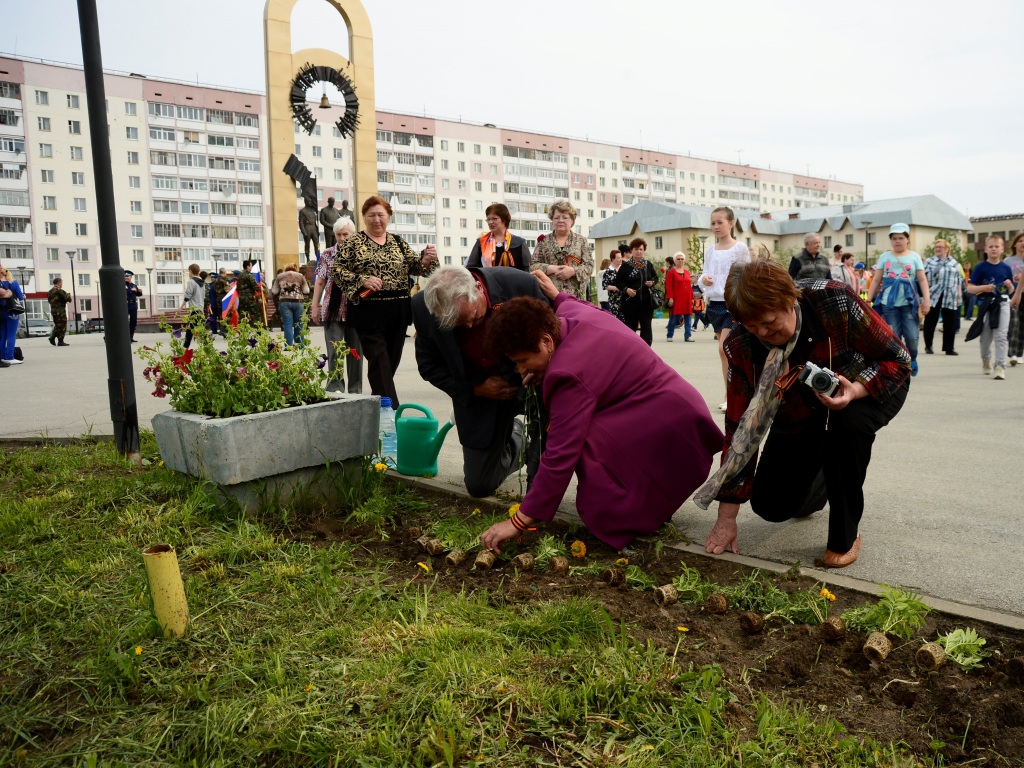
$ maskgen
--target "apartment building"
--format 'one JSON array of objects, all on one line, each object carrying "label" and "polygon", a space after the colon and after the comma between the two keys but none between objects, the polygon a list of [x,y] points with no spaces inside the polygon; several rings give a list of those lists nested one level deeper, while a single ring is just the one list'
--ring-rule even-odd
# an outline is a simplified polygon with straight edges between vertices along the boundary
[{"label": "apartment building", "polygon": [[[491,202],[505,202],[513,214],[512,230],[535,246],[538,236],[551,230],[546,210],[555,199],[569,199],[578,210],[577,231],[587,234],[594,225],[641,201],[703,206],[727,204],[763,212],[863,202],[863,185],[707,159],[480,124],[380,111],[375,116],[377,142],[378,190],[360,190],[362,198],[379,190],[394,206],[391,230],[417,246],[435,244],[444,263],[461,263],[485,226],[484,211]],[[120,260],[144,290],[139,314],[155,314],[181,306],[186,266],[194,261],[207,270],[239,268],[244,258],[260,258],[271,275],[275,264],[271,242],[268,179],[284,170],[268,168],[266,102],[263,94],[108,72],[105,81]],[[83,71],[76,67],[0,55],[0,260],[25,276],[31,318],[48,316],[45,293],[55,276],[74,286],[78,310],[83,318],[99,315],[98,270],[101,263]],[[346,200],[358,214],[360,200],[353,200],[353,143],[324,120],[309,135],[295,124],[295,154],[316,176],[320,207],[331,197]],[[296,212],[303,205],[296,189]],[[296,215],[295,239],[301,244]]]}]

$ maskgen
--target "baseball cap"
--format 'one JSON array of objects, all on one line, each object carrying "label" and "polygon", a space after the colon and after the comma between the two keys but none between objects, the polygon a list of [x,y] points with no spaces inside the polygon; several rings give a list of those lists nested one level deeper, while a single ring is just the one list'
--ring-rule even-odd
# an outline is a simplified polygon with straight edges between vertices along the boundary
[{"label": "baseball cap", "polygon": [[889,232],[890,237],[895,234],[904,234],[909,237],[910,232],[908,224],[902,223],[895,223],[890,227]]},{"label": "baseball cap", "polygon": [[866,265],[862,262],[858,262],[854,265],[854,269],[864,269]]}]

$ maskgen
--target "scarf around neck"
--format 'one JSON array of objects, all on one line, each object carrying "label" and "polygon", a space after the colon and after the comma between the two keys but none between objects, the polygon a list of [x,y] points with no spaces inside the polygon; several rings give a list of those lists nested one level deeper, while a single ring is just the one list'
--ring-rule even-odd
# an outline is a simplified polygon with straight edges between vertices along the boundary
[{"label": "scarf around neck", "polygon": [[796,322],[794,334],[784,347],[773,347],[769,352],[753,397],[741,418],[732,438],[728,453],[717,472],[694,494],[693,501],[701,509],[706,510],[725,484],[737,475],[755,453],[771,425],[781,403],[785,386],[778,382],[787,373],[788,365],[787,361],[800,337],[802,318],[801,308],[798,302],[795,306]]},{"label": "scarf around neck", "polygon": [[481,261],[486,266],[514,266],[514,260],[510,253],[511,241],[511,235],[510,231],[506,230],[504,241],[504,249],[497,264],[494,262],[497,244],[492,233],[488,232],[479,238],[479,243],[481,251]]}]

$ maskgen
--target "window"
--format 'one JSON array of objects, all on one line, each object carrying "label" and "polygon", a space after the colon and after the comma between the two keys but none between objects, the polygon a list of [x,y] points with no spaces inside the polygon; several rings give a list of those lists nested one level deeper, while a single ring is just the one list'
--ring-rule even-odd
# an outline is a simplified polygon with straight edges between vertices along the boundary
[{"label": "window", "polygon": [[54,183],[54,170],[41,170],[41,183]]},{"label": "window", "polygon": [[333,173],[334,177],[334,180],[339,181],[343,180],[343,169],[334,169]]},{"label": "window", "polygon": [[446,197],[442,198],[442,207],[446,209],[450,208],[451,207],[450,202],[450,198]]},{"label": "window", "polygon": [[234,203],[212,202],[211,205],[211,212],[213,215],[224,216],[237,216],[237,205]]},{"label": "window", "polygon": [[474,187],[475,191],[480,192],[482,192],[482,182],[478,181],[474,183]]},{"label": "window", "polygon": [[463,210],[467,208],[467,200],[465,199],[460,199],[459,202],[459,208]]},{"label": "window", "polygon": [[827,249],[832,248],[832,240],[833,240],[832,236],[825,236],[824,238],[823,247]]},{"label": "window", "polygon": [[[44,143],[39,144],[39,153],[41,158],[53,158],[53,148],[52,144]],[[5,143],[1,148],[8,151],[24,151],[24,144],[21,145],[21,149],[8,148],[6,141]]]},{"label": "window", "polygon": [[38,130],[43,131],[49,132],[51,129],[51,119],[48,117],[38,117],[37,122]]},{"label": "window", "polygon": [[130,213],[142,213],[142,202],[137,200],[131,200],[130,203]]},{"label": "window", "polygon": [[461,153],[465,151],[465,146],[464,142],[457,142],[457,151]]},{"label": "window", "polygon": [[[168,223],[154,222],[154,237],[173,237],[177,238],[181,237],[181,225]],[[161,250],[159,247],[156,249],[159,256]]]},{"label": "window", "polygon": [[182,143],[191,144],[196,144],[200,143],[200,135],[198,131],[192,131],[186,130],[182,132]]},{"label": "window", "polygon": [[156,285],[182,285],[182,271],[156,271]]},{"label": "window", "polygon": [[234,137],[229,136],[209,134],[208,137],[208,145],[230,147],[234,146]]},{"label": "window", "polygon": [[127,126],[126,129],[126,139],[132,141],[137,141],[139,137],[138,134],[138,127]]},{"label": "window", "polygon": [[147,287],[147,274],[137,273],[133,276],[133,281],[137,287],[142,288]]},{"label": "window", "polygon": [[43,196],[43,210],[56,210],[56,196]]},{"label": "window", "polygon": [[136,189],[141,188],[141,181],[139,176],[128,176],[128,187]]},{"label": "window", "polygon": [[74,210],[80,212],[84,212],[87,210],[86,205],[86,198],[77,197],[73,199]]},{"label": "window", "polygon": [[[46,262],[56,262],[60,261],[59,249],[54,247],[47,247],[46,250]],[[52,283],[52,279],[50,282]]]},{"label": "window", "polygon": [[[46,235],[57,235],[58,231],[57,222],[44,222],[44,231]],[[5,231],[9,231],[6,228],[5,226]]]},{"label": "window", "polygon": [[177,156],[174,152],[151,150],[150,153],[150,162],[152,165],[165,166],[175,166],[177,163]]},{"label": "window", "polygon": [[872,232],[868,234],[868,245],[875,245],[876,243],[876,234],[878,233]]},{"label": "window", "polygon": [[[155,257],[157,261],[182,261],[182,253],[180,248],[176,246],[157,246],[155,249]],[[196,250],[197,251],[206,249],[186,249],[186,251]],[[197,259],[203,257],[196,256]]]},{"label": "window", "polygon": [[127,160],[128,164],[135,165],[139,165],[139,153],[136,151],[127,151]]},{"label": "window", "polygon": [[242,171],[259,172],[261,169],[261,162],[254,160],[239,159],[237,162],[237,170]]},{"label": "window", "polygon": [[92,299],[78,299],[80,313],[81,312],[92,312]]},{"label": "window", "polygon": [[[133,249],[133,262],[142,262],[145,260],[144,249]],[[140,278],[145,276],[139,275]]]},{"label": "window", "polygon": [[72,172],[72,184],[75,186],[85,186],[85,176],[84,172]]},{"label": "window", "polygon": [[125,114],[129,116],[137,116],[137,104],[134,102],[125,102],[124,106],[125,108]]},{"label": "window", "polygon": [[155,117],[161,117],[174,118],[174,106],[170,104],[165,104],[152,102],[148,102],[148,115]]},{"label": "window", "polygon": [[70,151],[71,159],[77,161],[83,160],[83,148],[81,147],[71,146]]},{"label": "window", "polygon": [[77,109],[80,107],[79,97],[78,95],[68,94],[67,97],[67,104],[68,108]]},{"label": "window", "polygon": [[663,248],[663,236],[655,236],[654,240],[655,242],[655,249],[659,249]]},{"label": "window", "polygon": [[466,170],[466,165],[464,161],[459,161],[458,164],[458,171],[461,172],[465,172]]},{"label": "window", "polygon": [[207,167],[207,156],[198,154],[178,153],[177,158],[178,165],[182,167],[199,167],[203,168]]},{"label": "window", "polygon": [[449,170],[449,161],[445,159],[441,159],[441,169],[446,171]]},{"label": "window", "polygon": [[77,276],[77,282],[79,287],[87,287],[91,285],[91,275],[88,273],[83,273],[79,272]]},{"label": "window", "polygon": [[182,297],[178,295],[160,295],[157,297],[158,301],[158,309],[167,310],[173,310],[178,308],[182,300]]},{"label": "window", "polygon": [[48,91],[36,90],[35,93],[35,102],[37,105],[48,106],[49,102]]},{"label": "window", "polygon": [[312,146],[312,157],[322,157],[322,147],[318,146]]},{"label": "window", "polygon": [[461,179],[457,180],[457,186],[459,190],[465,190],[466,188],[466,181]]},{"label": "window", "polygon": [[177,119],[204,121],[204,110],[200,108],[185,106],[176,106]]},{"label": "window", "polygon": [[76,254],[78,262],[89,262],[89,252],[88,248],[78,248]]},{"label": "window", "polygon": [[474,154],[480,155],[482,151],[482,148],[480,144],[474,144],[474,146],[473,150]]},{"label": "window", "polygon": [[255,217],[259,218],[262,217],[262,206],[250,204],[242,204],[238,206],[239,210],[239,215],[245,217]]},{"label": "window", "polygon": [[[209,166],[211,169],[222,170],[235,170],[236,163],[234,158],[214,157],[209,157]],[[197,156],[189,156],[192,157],[199,157]]]},{"label": "window", "polygon": [[88,225],[85,223],[75,223],[75,232],[76,236],[88,236]]},{"label": "window", "polygon": [[233,125],[233,113],[230,111],[211,109],[207,111],[207,122],[228,125]]},{"label": "window", "polygon": [[854,244],[854,234],[846,234],[845,237],[845,247],[852,247]]},{"label": "window", "polygon": [[68,120],[68,130],[70,134],[77,135],[81,134],[81,122],[77,120]]},{"label": "window", "polygon": [[143,225],[131,225],[130,230],[131,238],[136,239],[141,239],[143,236]]}]

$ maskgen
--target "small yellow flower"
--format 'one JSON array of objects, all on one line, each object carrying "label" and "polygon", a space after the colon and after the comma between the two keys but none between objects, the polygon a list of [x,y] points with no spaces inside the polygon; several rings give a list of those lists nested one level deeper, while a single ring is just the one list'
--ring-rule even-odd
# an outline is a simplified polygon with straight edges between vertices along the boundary
[{"label": "small yellow flower", "polygon": [[17,756],[19,758],[23,758],[27,756],[27,751],[26,749],[22,749],[18,751]]},{"label": "small yellow flower", "polygon": [[142,655],[143,651],[143,650],[142,646],[137,646],[135,649],[135,655],[137,656]]},{"label": "small yellow flower", "polygon": [[163,467],[164,465],[164,461],[162,460],[161,459],[158,463],[158,467]]},{"label": "small yellow flower", "polygon": [[584,542],[577,540],[571,544],[570,551],[573,557],[578,558],[585,558],[587,551],[586,546]]},{"label": "small yellow flower", "polygon": [[822,588],[820,592],[819,591],[819,596],[823,597],[832,602],[836,601],[836,596],[832,593],[826,588]]},{"label": "small yellow flower", "polygon": [[497,692],[501,693],[505,693],[507,689],[505,685],[502,684],[498,686],[497,691]]},{"label": "small yellow flower", "polygon": [[475,508],[472,513],[473,516],[482,514],[479,508]]},{"label": "small yellow flower", "polygon": [[427,564],[423,562],[419,562],[418,561],[417,566],[423,569],[426,573],[430,573],[430,566]]},{"label": "small yellow flower", "polygon": [[388,470],[387,464],[381,462],[374,464],[374,469],[378,472],[384,472]]},{"label": "small yellow flower", "polygon": [[315,686],[311,683],[310,683],[304,688],[305,692],[311,692],[315,690]]},{"label": "small yellow flower", "polygon": [[684,633],[689,631],[688,627],[682,626],[677,626],[677,631],[682,632]]},{"label": "small yellow flower", "polygon": [[517,503],[510,506],[508,513],[510,518],[520,511],[520,505],[521,504]]},{"label": "small yellow flower", "polygon": [[618,558],[615,562],[615,566],[623,567],[628,566],[629,562],[628,558]]}]

